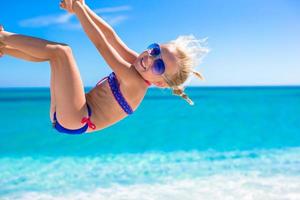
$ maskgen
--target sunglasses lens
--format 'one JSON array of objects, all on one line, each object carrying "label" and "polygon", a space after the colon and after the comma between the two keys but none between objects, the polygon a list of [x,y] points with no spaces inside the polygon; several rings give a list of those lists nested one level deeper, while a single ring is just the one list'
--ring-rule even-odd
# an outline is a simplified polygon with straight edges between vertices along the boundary
[{"label": "sunglasses lens", "polygon": [[153,48],[152,50],[151,48],[150,55],[155,57],[156,56],[160,55],[160,49],[158,48]]},{"label": "sunglasses lens", "polygon": [[152,69],[154,74],[160,75],[164,73],[165,71],[165,66],[163,60],[159,59],[158,59],[154,61]]},{"label": "sunglasses lens", "polygon": [[161,51],[160,52],[160,48],[158,44],[154,43],[155,44],[150,44],[152,45],[148,46],[149,51],[150,50],[149,52],[151,56],[156,56],[160,55]]}]

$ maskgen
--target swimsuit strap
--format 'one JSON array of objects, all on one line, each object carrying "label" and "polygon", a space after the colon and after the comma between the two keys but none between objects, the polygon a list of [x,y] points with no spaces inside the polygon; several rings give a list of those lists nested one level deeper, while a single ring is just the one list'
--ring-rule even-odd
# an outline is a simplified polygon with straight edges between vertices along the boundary
[{"label": "swimsuit strap", "polygon": [[89,127],[94,130],[96,129],[96,125],[95,124],[91,122],[90,118],[92,114],[92,111],[88,104],[85,105],[87,105],[88,113],[88,117],[83,117],[81,121],[82,124],[87,124],[88,126]]},{"label": "swimsuit strap", "polygon": [[108,82],[110,86],[112,92],[116,100],[119,104],[120,106],[124,111],[126,113],[129,115],[133,113],[133,111],[131,107],[126,100],[122,94],[121,89],[120,91],[119,83],[116,76],[114,72],[112,72],[108,77]]},{"label": "swimsuit strap", "polygon": [[88,112],[88,116],[89,118],[92,114],[92,111],[89,105],[87,104],[86,103]]},{"label": "swimsuit strap", "polygon": [[144,80],[148,87],[150,87],[152,85],[150,81],[149,83],[149,81],[144,79]]},{"label": "swimsuit strap", "polygon": [[99,85],[109,77],[107,76],[105,77],[99,81],[98,82],[96,85],[97,87]]}]

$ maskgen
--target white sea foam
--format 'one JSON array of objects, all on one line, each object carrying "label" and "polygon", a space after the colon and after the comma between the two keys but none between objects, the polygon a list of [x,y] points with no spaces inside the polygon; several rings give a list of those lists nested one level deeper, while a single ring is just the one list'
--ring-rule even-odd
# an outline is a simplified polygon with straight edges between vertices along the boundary
[{"label": "white sea foam", "polygon": [[58,194],[38,192],[25,192],[19,195],[12,195],[9,197],[4,198],[4,200],[8,199],[33,200],[39,199],[48,200],[97,200],[101,199],[110,200],[197,200],[201,199],[210,200],[288,200],[300,200],[300,181],[299,177],[276,176],[272,177],[259,177],[254,174],[249,175],[236,174],[231,176],[225,175],[218,175],[212,176],[189,180],[174,181],[162,184],[140,184],[124,186],[125,185],[117,185],[107,188],[100,188],[90,191],[74,191],[63,194]]},{"label": "white sea foam", "polygon": [[287,149],[223,152],[208,151],[204,152],[195,151],[191,152],[173,152],[167,153],[159,152],[136,154],[103,155],[95,157],[38,157],[14,158],[10,157],[0,158],[0,199],[87,199],[104,199],[109,200],[120,199],[165,199],[243,199],[247,200],[254,199],[273,200],[300,199],[300,147]]}]

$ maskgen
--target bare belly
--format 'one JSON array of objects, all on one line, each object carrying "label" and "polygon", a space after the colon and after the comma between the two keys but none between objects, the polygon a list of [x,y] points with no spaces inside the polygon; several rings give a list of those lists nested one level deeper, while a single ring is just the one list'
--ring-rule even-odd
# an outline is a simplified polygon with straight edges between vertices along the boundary
[{"label": "bare belly", "polygon": [[[96,130],[100,130],[108,126],[113,124],[122,119],[126,117],[127,115],[122,109],[114,98],[107,81],[104,81],[103,83],[95,87],[89,92],[86,95],[87,104],[91,107],[92,111],[91,121],[96,125]],[[87,132],[94,131],[96,131],[89,128]]]},{"label": "bare belly", "polygon": [[[92,110],[91,120],[96,126],[96,130],[100,130],[105,128],[121,120],[127,116],[127,115],[116,100],[110,88],[108,81],[106,79],[86,94],[87,105],[88,103]],[[141,84],[132,84],[130,85],[122,83],[119,79],[120,89],[122,94],[126,100],[133,110],[136,110],[146,94],[147,88],[139,86]],[[90,128],[86,131],[88,132],[96,131]]]}]

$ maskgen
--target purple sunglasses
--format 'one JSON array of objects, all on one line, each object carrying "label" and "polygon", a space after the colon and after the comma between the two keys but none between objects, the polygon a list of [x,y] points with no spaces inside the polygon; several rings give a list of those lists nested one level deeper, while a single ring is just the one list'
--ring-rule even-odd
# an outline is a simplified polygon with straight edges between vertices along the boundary
[{"label": "purple sunglasses", "polygon": [[154,43],[150,45],[149,45],[147,49],[148,53],[153,57],[156,58],[153,63],[151,67],[152,72],[157,75],[162,75],[165,71],[165,65],[163,59],[162,61],[161,53],[161,49],[159,45],[160,44]]}]

